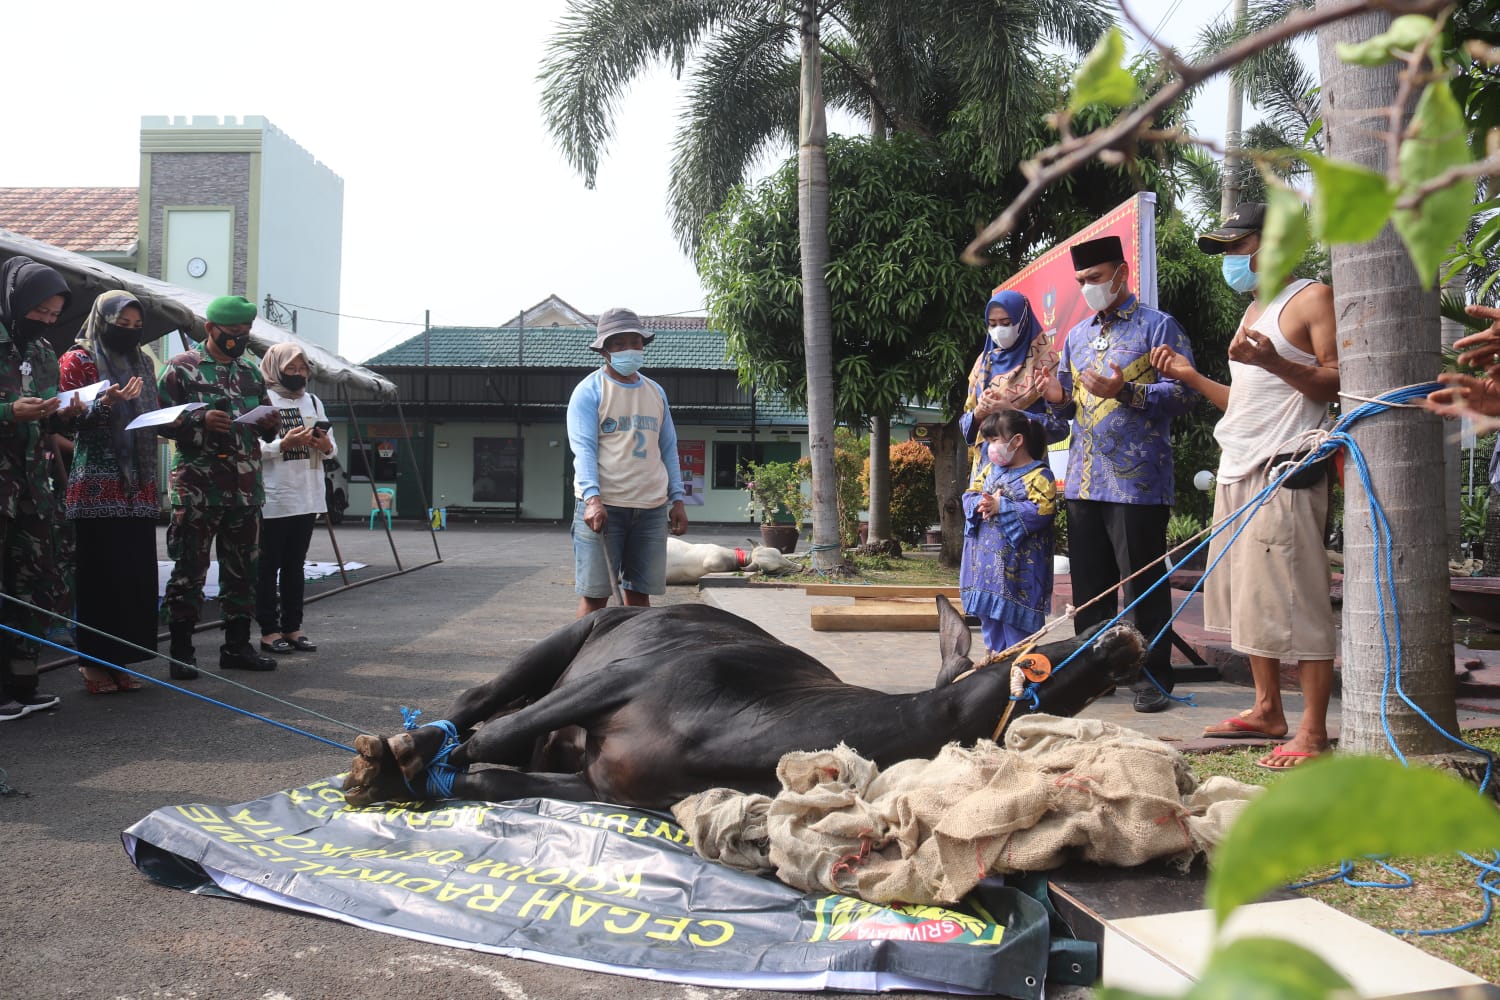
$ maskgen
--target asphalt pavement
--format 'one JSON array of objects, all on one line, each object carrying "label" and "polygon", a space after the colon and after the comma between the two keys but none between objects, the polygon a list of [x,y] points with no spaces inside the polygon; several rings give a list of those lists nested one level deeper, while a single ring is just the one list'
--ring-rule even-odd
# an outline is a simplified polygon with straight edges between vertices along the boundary
[{"label": "asphalt pavement", "polygon": [[[267,906],[192,894],[156,885],[134,869],[120,844],[121,831],[159,807],[191,803],[230,805],[342,772],[349,758],[340,751],[165,688],[90,697],[72,666],[45,672],[42,687],[63,696],[61,708],[0,725],[0,767],[16,794],[0,797],[0,854],[6,875],[0,904],[0,996],[14,1000],[38,998],[321,1000],[418,997],[596,998],[615,1000],[785,997],[756,990],[714,990],[584,972],[422,943]],[[318,653],[284,656],[271,674],[230,673],[230,678],[345,724],[318,719],[219,682],[216,668],[185,687],[347,744],[356,732],[400,729],[399,705],[414,705],[439,715],[460,690],[491,676],[496,666],[575,616],[571,548],[564,526],[454,524],[438,536],[443,562],[309,603],[304,631],[320,645]],[[343,557],[368,563],[353,579],[371,579],[396,569],[384,532],[350,520],[338,532]],[[396,552],[405,567],[432,559],[431,538],[412,525],[397,525]],[[745,544],[744,531],[699,529],[689,540]],[[198,640],[200,663],[216,664],[218,635],[204,632]],[[697,587],[671,587],[665,602],[698,601]],[[310,559],[334,559],[326,533],[317,535]],[[165,680],[166,664],[157,659],[142,671]],[[336,579],[308,585],[313,596],[339,584]]]},{"label": "asphalt pavement", "polygon": [[[188,803],[233,804],[337,774],[350,760],[343,752],[167,688],[89,696],[72,666],[45,672],[42,687],[63,696],[61,708],[0,725],[0,766],[15,794],[0,796],[0,855],[7,876],[0,903],[0,996],[17,999],[61,997],[178,1000],[239,997],[280,1000],[386,997],[636,998],[773,997],[788,994],[689,987],[583,972],[421,943],[257,904],[200,896],[158,886],[136,871],[121,848],[120,832],[159,807]],[[399,730],[401,705],[418,706],[437,718],[460,690],[491,677],[496,667],[575,616],[571,548],[565,526],[453,524],[437,537],[443,561],[395,577],[375,578],[434,559],[431,536],[413,525],[397,523],[394,554],[384,531],[351,519],[337,533],[341,556],[369,564],[352,578],[369,584],[329,595],[338,578],[312,583],[304,631],[320,645],[318,653],[282,656],[274,673],[221,675],[216,669],[218,633],[198,636],[204,677],[184,687],[347,744],[356,732]],[[664,603],[710,600],[755,620],[782,638],[808,649],[850,681],[897,692],[930,686],[939,664],[934,633],[814,634],[807,623],[811,599],[800,591],[671,587]],[[1136,717],[1125,693],[1100,701],[1089,711],[1170,739],[1189,739],[1205,725],[1248,703],[1248,691],[1225,684],[1188,685],[1202,707]],[[744,529],[694,529],[688,540],[743,546],[749,539]],[[309,558],[333,561],[330,538],[320,530]],[[161,659],[141,666],[145,674],[166,680],[166,664]],[[284,705],[224,681],[248,683]]]}]

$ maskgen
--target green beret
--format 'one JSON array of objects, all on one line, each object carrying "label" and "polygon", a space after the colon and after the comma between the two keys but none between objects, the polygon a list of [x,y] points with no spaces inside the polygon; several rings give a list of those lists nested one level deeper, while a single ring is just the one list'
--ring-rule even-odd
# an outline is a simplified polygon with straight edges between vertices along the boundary
[{"label": "green beret", "polygon": [[233,326],[253,323],[257,315],[256,305],[242,296],[226,296],[215,297],[209,304],[205,313],[206,320],[220,326]]}]

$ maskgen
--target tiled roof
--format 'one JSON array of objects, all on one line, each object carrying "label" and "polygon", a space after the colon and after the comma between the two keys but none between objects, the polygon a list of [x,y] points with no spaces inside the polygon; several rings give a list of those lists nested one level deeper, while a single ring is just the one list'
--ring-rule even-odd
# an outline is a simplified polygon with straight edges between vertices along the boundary
[{"label": "tiled roof", "polygon": [[[432,327],[428,344],[426,334],[419,334],[363,362],[366,367],[445,367],[478,368],[502,367],[593,368],[600,364],[600,356],[587,348],[596,335],[593,329],[551,327],[526,329],[523,337],[515,328],[481,328]],[[650,317],[643,317],[643,324],[657,334],[647,350],[647,368],[734,370],[734,366],[727,356],[726,336],[701,327],[685,329],[659,325]]]},{"label": "tiled roof", "polygon": [[85,253],[131,253],[136,246],[138,235],[138,189],[123,187],[78,187],[74,188],[0,188],[0,228],[74,252]]}]

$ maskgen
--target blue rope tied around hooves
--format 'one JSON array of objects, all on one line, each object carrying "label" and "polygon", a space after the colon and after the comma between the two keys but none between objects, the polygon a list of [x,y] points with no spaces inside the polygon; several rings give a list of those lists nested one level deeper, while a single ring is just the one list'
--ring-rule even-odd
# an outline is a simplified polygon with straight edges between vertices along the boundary
[{"label": "blue rope tied around hooves", "polygon": [[[419,726],[415,721],[422,713],[420,709],[401,706],[404,730],[409,731],[431,727],[443,730],[446,735],[442,746],[429,763],[425,772],[426,784],[426,798],[452,798],[453,786],[456,776],[467,773],[467,768],[459,768],[447,763],[453,751],[461,742],[455,724],[448,720],[439,720]],[[403,775],[403,780],[414,796],[423,797],[412,785]]]}]

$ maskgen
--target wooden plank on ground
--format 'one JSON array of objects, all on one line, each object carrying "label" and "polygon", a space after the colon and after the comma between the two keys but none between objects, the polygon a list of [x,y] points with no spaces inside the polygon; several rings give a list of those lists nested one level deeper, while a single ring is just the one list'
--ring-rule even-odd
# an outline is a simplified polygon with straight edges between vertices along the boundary
[{"label": "wooden plank on ground", "polygon": [[904,585],[815,584],[808,584],[802,588],[810,596],[838,596],[880,600],[898,598],[926,598],[930,600],[939,595],[945,596],[952,600],[960,599],[959,587]]},{"label": "wooden plank on ground", "polygon": [[811,628],[816,631],[938,631],[939,617],[934,603],[898,601],[860,601],[850,605],[820,605],[811,608]]}]

